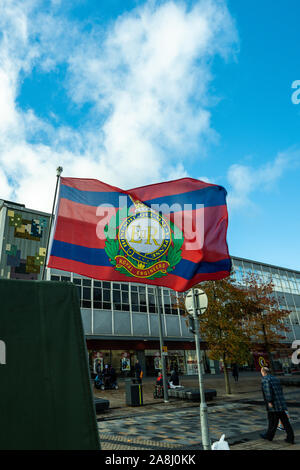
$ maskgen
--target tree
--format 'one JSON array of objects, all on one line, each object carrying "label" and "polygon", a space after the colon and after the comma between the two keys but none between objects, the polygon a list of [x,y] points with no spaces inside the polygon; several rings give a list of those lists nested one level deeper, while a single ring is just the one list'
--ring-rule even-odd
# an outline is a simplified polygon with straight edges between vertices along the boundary
[{"label": "tree", "polygon": [[271,280],[268,282],[262,282],[260,278],[253,273],[243,279],[243,283],[246,287],[248,293],[247,298],[247,303],[245,307],[247,327],[252,338],[252,349],[263,346],[269,357],[271,371],[275,374],[272,351],[281,347],[280,342],[286,338],[282,333],[289,331],[289,327],[285,325],[284,321],[291,312],[285,308],[281,308],[275,296],[274,289],[274,285]]},{"label": "tree", "polygon": [[242,363],[248,360],[250,355],[250,339],[244,319],[243,308],[247,303],[246,297],[247,293],[242,287],[235,285],[233,278],[229,278],[218,281],[210,281],[202,283],[198,287],[205,291],[208,297],[208,307],[205,313],[201,314],[199,318],[201,340],[207,342],[209,352],[207,357],[217,360],[222,360],[224,365],[224,373],[226,393],[230,394],[231,390],[228,372],[228,365],[233,362]]},{"label": "tree", "polygon": [[[265,283],[253,274],[244,278],[238,284],[233,275],[225,279],[217,281],[208,281],[195,286],[205,291],[208,297],[208,307],[205,313],[201,314],[199,318],[201,340],[208,344],[208,357],[215,360],[223,361],[226,394],[230,394],[231,390],[227,366],[233,362],[240,364],[246,362],[251,356],[251,351],[263,345],[270,358],[271,371],[275,372],[272,357],[272,349],[279,346],[281,340],[285,338],[282,333],[290,329],[284,324],[284,320],[291,312],[280,307],[274,295],[274,287],[271,281]],[[178,306],[184,309],[184,301],[182,297]]]}]

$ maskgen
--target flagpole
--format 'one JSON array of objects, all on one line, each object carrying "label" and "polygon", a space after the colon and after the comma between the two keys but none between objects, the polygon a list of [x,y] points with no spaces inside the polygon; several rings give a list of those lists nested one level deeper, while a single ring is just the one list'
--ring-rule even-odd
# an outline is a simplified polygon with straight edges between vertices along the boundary
[{"label": "flagpole", "polygon": [[50,237],[52,226],[54,213],[56,200],[58,187],[61,174],[63,172],[63,168],[59,166],[56,170],[57,181],[56,182],[55,192],[53,202],[52,211],[50,219],[49,229],[48,233],[46,249],[45,261],[44,262],[42,276],[42,280],[44,280],[45,274],[46,265],[47,261],[49,245]]},{"label": "flagpole", "polygon": [[199,323],[198,316],[200,312],[197,307],[194,288],[192,288],[193,304],[193,313],[195,328],[195,339],[197,359],[198,373],[199,386],[200,402],[200,420],[202,439],[202,443],[204,450],[211,450],[211,446],[209,433],[208,416],[208,410],[207,405],[205,401],[205,393],[203,380],[202,373],[202,365],[203,361],[201,356]]},{"label": "flagpole", "polygon": [[168,386],[166,374],[165,357],[163,353],[163,340],[162,329],[161,308],[161,300],[159,294],[159,289],[157,285],[155,289],[157,301],[158,317],[159,334],[160,340],[160,350],[162,369],[163,380],[164,396],[164,402],[167,403],[169,402],[168,397]]}]

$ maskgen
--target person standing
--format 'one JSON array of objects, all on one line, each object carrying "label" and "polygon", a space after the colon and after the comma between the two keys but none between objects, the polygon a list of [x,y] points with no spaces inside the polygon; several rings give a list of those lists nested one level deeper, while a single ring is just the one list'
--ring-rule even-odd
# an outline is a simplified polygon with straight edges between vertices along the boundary
[{"label": "person standing", "polygon": [[96,367],[96,372],[99,377],[100,377],[102,371],[101,366],[101,364],[99,360],[97,360]]},{"label": "person standing", "polygon": [[286,413],[287,408],[282,389],[279,379],[271,375],[269,369],[266,367],[261,368],[262,382],[262,391],[268,414],[268,429],[266,433],[259,435],[264,439],[272,441],[276,432],[279,421],[280,419],[287,434],[285,441],[290,444],[294,444],[294,433]]},{"label": "person standing", "polygon": [[238,382],[239,374],[239,369],[237,364],[235,364],[237,363],[233,364],[232,369],[232,374],[234,378],[235,382]]},{"label": "person standing", "polygon": [[137,380],[137,383],[141,383],[141,376],[142,368],[139,362],[139,360],[136,360],[135,367],[135,376]]}]

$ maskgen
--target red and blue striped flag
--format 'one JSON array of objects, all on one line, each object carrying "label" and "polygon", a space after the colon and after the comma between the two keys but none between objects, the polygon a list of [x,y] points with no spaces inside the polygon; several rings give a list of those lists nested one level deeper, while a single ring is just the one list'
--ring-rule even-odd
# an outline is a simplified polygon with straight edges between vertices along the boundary
[{"label": "red and blue striped flag", "polygon": [[189,178],[155,184],[124,191],[94,179],[61,178],[53,236],[48,263],[48,267],[79,274],[99,280],[133,282],[163,286],[182,292],[202,281],[222,279],[230,275],[231,261],[226,240],[228,217],[226,202],[226,190],[220,186]]}]

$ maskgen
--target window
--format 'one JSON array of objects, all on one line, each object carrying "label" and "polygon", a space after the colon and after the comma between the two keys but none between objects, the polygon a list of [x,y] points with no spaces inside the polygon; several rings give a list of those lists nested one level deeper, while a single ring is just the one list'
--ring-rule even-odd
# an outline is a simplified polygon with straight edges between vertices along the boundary
[{"label": "window", "polygon": [[149,312],[151,313],[155,313],[156,311],[156,305],[155,298],[154,294],[150,293],[149,293],[148,297],[149,307]]},{"label": "window", "polygon": [[164,303],[164,310],[165,314],[170,314],[171,312],[170,296],[168,292],[167,294],[165,290],[164,292],[164,297],[163,295]]},{"label": "window", "polygon": [[[121,310],[121,297],[120,290],[115,290],[114,288],[113,293],[113,308],[116,310]],[[115,287],[115,284],[114,285]]]},{"label": "window", "polygon": [[132,286],[131,289],[131,299],[132,311],[134,312],[138,312],[139,310],[138,293],[133,291]]},{"label": "window", "polygon": [[[83,287],[82,290],[82,299],[81,306],[84,308],[91,308],[91,288],[89,287]],[[83,280],[83,284],[84,286],[84,281],[86,280]]]},{"label": "window", "polygon": [[101,309],[102,307],[102,289],[100,288],[94,288],[93,295],[93,308],[96,309]]}]

